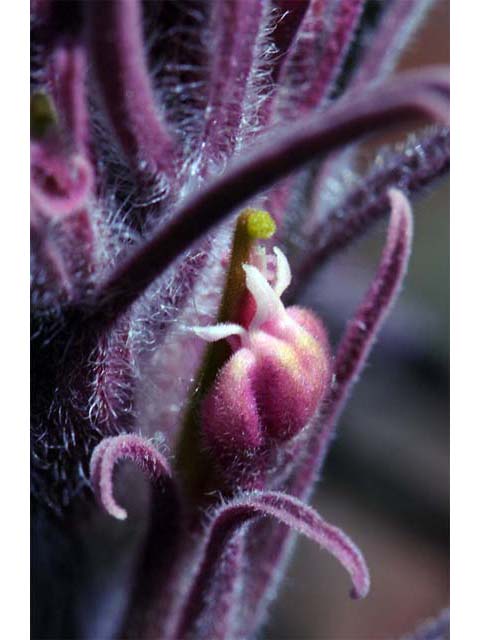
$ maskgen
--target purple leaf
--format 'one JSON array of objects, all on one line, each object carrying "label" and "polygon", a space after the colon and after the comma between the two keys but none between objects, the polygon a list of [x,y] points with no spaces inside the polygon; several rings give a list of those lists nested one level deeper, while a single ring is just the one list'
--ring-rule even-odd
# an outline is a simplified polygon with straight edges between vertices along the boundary
[{"label": "purple leaf", "polygon": [[74,148],[84,155],[88,153],[89,132],[86,90],[86,59],[84,47],[80,45],[75,46],[60,46],[53,54],[50,72],[52,77],[52,83],[56,106],[62,120],[62,128],[73,144]]},{"label": "purple leaf", "polygon": [[86,2],[90,51],[95,75],[105,110],[121,148],[133,171],[142,177],[163,172],[170,173],[173,169],[173,142],[168,128],[156,107],[147,69],[143,46],[141,19],[141,4],[139,0],[106,0],[99,5],[94,2]]},{"label": "purple leaf", "polygon": [[[294,43],[283,66],[280,81],[287,98],[280,95],[278,109],[282,119],[289,120],[304,111],[309,111],[322,105],[340,70],[351,42],[364,4],[364,0],[341,0],[335,7],[327,6],[324,0],[312,0],[304,17]],[[328,15],[330,10],[334,15]]]},{"label": "purple leaf", "polygon": [[447,117],[446,104],[441,98],[422,88],[429,83],[429,76],[421,83],[417,73],[413,85],[410,75],[406,74],[389,85],[335,106],[320,118],[313,115],[284,133],[279,132],[275,139],[237,162],[218,179],[193,196],[177,211],[175,219],[156,234],[122,264],[101,287],[95,306],[96,319],[111,322],[131,305],[167,266],[190,245],[222,220],[234,208],[239,206],[258,191],[319,155],[325,155],[335,149],[371,132],[372,128],[384,127],[423,115],[444,121]]},{"label": "purple leaf", "polygon": [[440,128],[432,133],[415,139],[400,152],[385,154],[379,167],[374,167],[370,174],[339,203],[333,210],[329,211],[324,220],[308,230],[306,237],[307,247],[302,247],[301,257],[295,264],[295,270],[298,275],[288,296],[298,296],[299,291],[309,280],[312,274],[324,264],[326,260],[356,240],[390,210],[387,192],[388,187],[396,187],[410,195],[418,195],[436,180],[447,173],[450,165],[449,132],[448,128]]},{"label": "purple leaf", "polygon": [[[208,596],[208,590],[215,579],[224,550],[231,539],[232,534],[252,519],[261,516],[271,516],[291,529],[304,535],[332,554],[344,567],[350,575],[353,583],[352,597],[362,598],[367,595],[370,582],[368,570],[360,552],[351,540],[339,529],[326,522],[310,507],[293,497],[282,493],[262,491],[243,494],[219,507],[214,513],[206,534],[203,557],[185,602],[185,606],[173,637],[182,638],[188,634],[201,611],[205,600]],[[237,571],[238,567],[232,565],[232,570]]]},{"label": "purple leaf", "polygon": [[[397,295],[405,272],[410,250],[412,219],[410,208],[404,196],[398,191],[392,190],[390,196],[392,204],[391,220],[387,240],[376,276],[354,318],[349,324],[337,351],[335,370],[336,377],[335,384],[326,399],[319,423],[311,435],[302,457],[285,489],[300,499],[307,499],[323,461],[345,399],[358,376],[372,346],[373,342]],[[264,617],[267,605],[275,593],[278,578],[277,567],[285,561],[289,548],[290,532],[263,526],[259,523],[252,528],[251,553],[252,566],[250,579],[246,583],[245,590],[248,606],[256,608],[256,614],[247,624],[247,631],[257,627]],[[257,547],[253,535],[266,541]]]},{"label": "purple leaf", "polygon": [[398,294],[406,271],[411,248],[413,218],[409,203],[400,191],[393,189],[388,192],[392,209],[387,239],[376,275],[353,319],[349,322],[338,347],[334,366],[335,378],[330,394],[326,398],[320,427],[312,436],[309,446],[309,451],[295,482],[295,495],[304,496],[322,463],[332,437],[338,417],[352,388],[365,364],[376,337]]},{"label": "purple leaf", "polygon": [[255,43],[265,21],[265,6],[255,0],[231,0],[227,2],[220,0],[213,3],[212,12],[212,51],[210,91],[205,114],[204,143],[206,147],[203,152],[203,158],[214,166],[224,157],[228,157],[241,143],[240,130],[242,121],[248,108],[248,87],[255,64]]}]

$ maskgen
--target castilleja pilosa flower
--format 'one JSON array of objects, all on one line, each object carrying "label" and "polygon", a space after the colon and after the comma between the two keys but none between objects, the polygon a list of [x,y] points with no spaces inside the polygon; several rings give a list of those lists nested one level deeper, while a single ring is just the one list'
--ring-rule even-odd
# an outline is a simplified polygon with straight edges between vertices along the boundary
[{"label": "castilleja pilosa flower", "polygon": [[[272,285],[268,280],[267,256],[259,251],[251,257],[259,265],[243,264],[246,291],[237,313],[243,320],[243,325],[227,322],[208,327],[193,329],[197,335],[207,341],[229,340],[232,355],[219,370],[202,404],[201,419],[205,443],[214,453],[214,457],[232,478],[234,484],[262,488],[266,482],[261,470],[269,471],[270,462],[266,454],[276,444],[290,441],[305,428],[317,409],[331,381],[330,353],[325,330],[320,321],[309,311],[298,307],[285,308],[280,297],[290,283],[291,275],[287,257],[275,246],[275,265]],[[251,220],[259,213],[247,213]]]},{"label": "castilleja pilosa flower", "polygon": [[[412,216],[407,196],[414,196],[448,169],[448,79],[444,69],[432,68],[387,78],[396,58],[430,2],[402,0],[377,3],[358,0],[189,0],[143,4],[136,0],[67,3],[39,0],[33,3],[32,122],[32,452],[34,553],[48,557],[46,536],[88,540],[90,526],[102,509],[121,521],[128,515],[114,491],[114,470],[124,459],[134,461],[152,481],[151,514],[144,541],[129,551],[137,554],[132,584],[112,619],[102,627],[102,638],[253,638],[275,593],[294,532],[300,532],[334,555],[351,576],[353,597],[366,597],[370,578],[362,554],[348,536],[308,507],[308,500],[331,441],[338,416],[402,283],[410,250]],[[313,312],[292,303],[318,267],[390,211],[390,222],[384,250],[371,285],[335,350],[329,343],[327,328]],[[383,162],[353,183],[339,178],[355,156],[354,143],[389,126],[417,122],[425,127],[401,149],[383,155]],[[99,637],[95,621],[74,611],[73,596],[38,616],[37,623],[48,637],[65,637],[73,626],[82,637]],[[332,199],[331,181],[343,186]]]}]

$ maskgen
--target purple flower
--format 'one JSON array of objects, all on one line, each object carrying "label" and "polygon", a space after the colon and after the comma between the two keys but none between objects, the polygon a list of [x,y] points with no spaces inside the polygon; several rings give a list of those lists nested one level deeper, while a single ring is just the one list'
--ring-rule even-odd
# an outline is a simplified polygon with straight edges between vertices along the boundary
[{"label": "purple flower", "polygon": [[[151,511],[144,541],[127,552],[137,561],[124,587],[124,601],[100,633],[132,638],[248,638],[257,633],[278,585],[294,532],[300,532],[336,557],[351,576],[353,597],[366,597],[370,579],[364,558],[350,538],[307,505],[330,444],[339,415],[401,285],[410,252],[413,216],[406,195],[414,195],[448,170],[448,78],[444,69],[432,68],[385,79],[408,35],[430,3],[400,0],[383,4],[376,33],[366,32],[369,3],[356,0],[271,0],[191,0],[143,4],[136,0],[64,3],[53,0],[37,0],[32,7],[34,34],[31,178],[32,224],[32,467],[34,522],[41,556],[42,528],[63,530],[66,539],[89,534],[101,510],[122,521],[128,513],[115,494],[114,471],[124,459],[132,461],[152,480]],[[390,223],[382,257],[371,285],[333,356],[324,325],[311,311],[290,304],[324,260],[353,241],[390,210]],[[333,203],[324,198],[327,183],[353,161],[356,143],[383,128],[424,120],[430,124],[411,145],[385,158],[385,162]],[[50,637],[62,637],[72,625],[85,637],[99,636],[92,619],[77,623],[67,604],[63,628],[47,620]]]}]

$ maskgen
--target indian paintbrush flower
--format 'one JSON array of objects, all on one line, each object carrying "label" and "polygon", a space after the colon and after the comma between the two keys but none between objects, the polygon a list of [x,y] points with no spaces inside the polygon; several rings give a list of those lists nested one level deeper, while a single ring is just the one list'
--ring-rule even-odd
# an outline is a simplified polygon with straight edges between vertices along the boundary
[{"label": "indian paintbrush flower", "polygon": [[[236,312],[248,319],[244,326],[233,323],[220,323],[214,326],[193,328],[196,334],[208,342],[228,339],[233,354],[218,372],[212,387],[203,401],[202,421],[205,443],[216,451],[217,455],[230,460],[223,460],[232,473],[231,465],[234,460],[257,465],[255,482],[259,481],[259,460],[270,447],[294,438],[307,424],[317,409],[330,383],[331,373],[329,345],[323,325],[310,311],[297,307],[285,308],[280,297],[291,282],[291,273],[287,258],[279,248],[274,247],[275,265],[272,284],[268,280],[268,256],[258,248],[252,258],[259,266],[243,264],[246,288],[245,306],[253,305],[253,316],[241,309]],[[238,474],[239,470],[234,468],[233,473]]]},{"label": "indian paintbrush flower", "polygon": [[[72,540],[71,563],[89,541],[88,523],[100,517],[97,503],[118,521],[128,516],[114,490],[114,471],[123,460],[133,461],[151,480],[150,516],[145,538],[131,554],[137,561],[130,580],[124,579],[125,604],[102,629],[101,637],[230,640],[255,636],[277,588],[295,530],[333,554],[350,574],[354,597],[366,597],[371,579],[362,554],[350,538],[307,505],[330,444],[339,415],[401,285],[410,252],[412,217],[408,199],[448,170],[448,78],[444,69],[432,68],[385,79],[407,37],[429,3],[406,0],[383,3],[377,33],[367,35],[363,1],[216,0],[142,3],[138,0],[63,3],[55,0],[32,1],[33,37],[31,193],[32,213],[32,480],[34,541],[45,555],[49,534]],[[326,258],[348,245],[390,210],[388,236],[376,275],[336,349],[331,348],[322,322],[311,310],[293,305],[296,295]],[[422,119],[432,125],[353,185],[346,183],[335,201],[325,195],[355,154],[354,144],[376,131]],[[100,637],[88,615],[75,613],[71,598],[54,612],[39,615],[45,637]],[[61,546],[50,554],[52,565],[63,563]]]}]

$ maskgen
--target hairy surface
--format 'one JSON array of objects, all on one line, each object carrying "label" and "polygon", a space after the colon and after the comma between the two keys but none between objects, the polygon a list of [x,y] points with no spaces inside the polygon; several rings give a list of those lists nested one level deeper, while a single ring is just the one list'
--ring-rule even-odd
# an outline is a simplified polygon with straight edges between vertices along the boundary
[{"label": "hairy surface", "polygon": [[[46,531],[65,540],[59,552],[67,563],[82,530],[80,550],[97,543],[88,537],[101,515],[92,497],[113,517],[124,520],[128,513],[114,491],[114,471],[128,459],[148,475],[153,485],[144,536],[125,545],[132,566],[122,577],[122,597],[110,608],[112,593],[103,594],[106,637],[231,639],[254,637],[278,588],[294,531],[302,533],[333,554],[351,575],[355,597],[366,597],[369,585],[368,569],[359,550],[343,532],[323,520],[306,504],[327,452],[338,417],[401,286],[410,250],[412,215],[407,198],[426,189],[448,170],[448,76],[444,69],[430,68],[385,79],[429,3],[401,0],[382,3],[353,0],[179,0],[157,3],[123,0],[101,2],[40,0],[32,3],[32,151],[31,155],[32,249],[32,499],[34,519],[33,553],[47,559],[55,553],[45,542]],[[320,322],[306,309],[287,308],[289,320],[302,327],[289,344],[280,341],[284,317],[270,288],[268,264],[253,288],[254,252],[245,257],[247,285],[235,291],[235,312],[220,321],[236,324],[252,342],[268,337],[262,366],[255,368],[255,394],[236,394],[240,409],[250,402],[259,425],[268,425],[267,451],[256,457],[224,402],[222,414],[196,411],[206,365],[201,342],[188,328],[214,323],[224,288],[227,261],[236,259],[229,238],[240,206],[267,207],[277,225],[277,237],[292,265],[291,303],[326,259],[346,247],[391,210],[388,235],[378,270],[353,320],[348,324],[333,362],[334,376],[310,381],[330,358],[327,336],[318,337]],[[77,612],[75,589],[89,591],[83,582],[58,601],[62,612],[54,622],[40,601],[34,617],[38,637],[91,637],[99,622]],[[401,148],[380,151],[370,170],[345,182],[341,172],[352,165],[358,144],[371,134],[402,125],[418,128]],[[224,359],[209,367],[212,379],[224,385],[225,397],[232,391]],[[290,347],[305,365],[295,395],[288,391],[299,371],[284,358]],[[277,311],[249,325],[252,297],[258,313],[265,300]],[[229,457],[215,449],[221,428],[229,437]],[[189,450],[186,421],[196,434]],[[308,339],[316,347],[305,357]],[[136,498],[127,482],[126,494]]]}]

